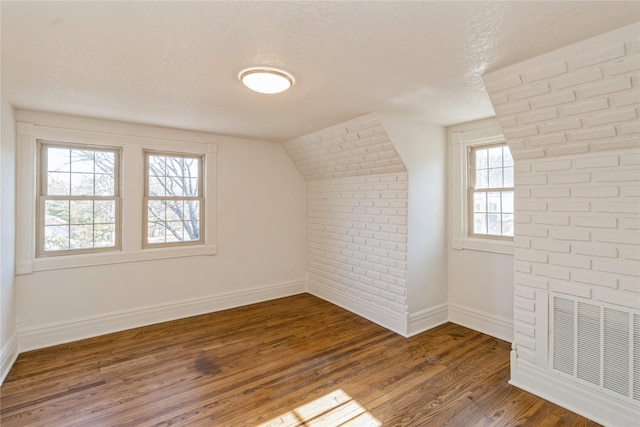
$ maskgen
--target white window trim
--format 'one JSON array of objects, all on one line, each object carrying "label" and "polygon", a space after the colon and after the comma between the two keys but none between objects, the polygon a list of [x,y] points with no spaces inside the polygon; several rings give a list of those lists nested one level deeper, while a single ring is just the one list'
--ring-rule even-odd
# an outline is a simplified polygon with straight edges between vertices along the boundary
[{"label": "white window trim", "polygon": [[[144,132],[130,132],[132,125],[124,125],[122,133],[80,130],[25,122],[17,122],[17,158],[16,275],[22,275],[40,271],[183,257],[216,254],[216,190],[217,144],[209,142],[195,142],[187,137],[183,140],[157,138],[144,136]],[[41,139],[66,143],[91,144],[121,148],[122,176],[122,232],[121,249],[108,252],[42,257],[36,257],[37,143]],[[175,151],[177,146],[181,152],[205,156],[204,182],[205,218],[207,224],[204,244],[180,247],[142,248],[141,239],[143,214],[141,209],[144,190],[143,150],[158,150]]]},{"label": "white window trim", "polygon": [[514,250],[513,241],[500,238],[493,239],[489,236],[480,238],[469,237],[468,222],[469,211],[467,190],[469,185],[468,178],[469,165],[468,160],[468,152],[470,147],[480,146],[505,142],[500,126],[491,126],[481,129],[467,132],[455,131],[450,134],[450,140],[452,144],[452,168],[453,172],[452,177],[453,194],[452,199],[453,211],[451,216],[452,220],[452,248],[456,250],[472,250],[508,254],[513,254]]}]

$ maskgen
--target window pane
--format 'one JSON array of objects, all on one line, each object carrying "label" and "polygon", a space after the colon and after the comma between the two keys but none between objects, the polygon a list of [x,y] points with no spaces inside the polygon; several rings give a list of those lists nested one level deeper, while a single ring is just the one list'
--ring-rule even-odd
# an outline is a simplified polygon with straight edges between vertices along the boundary
[{"label": "window pane", "polygon": [[489,192],[491,193],[487,193],[487,211],[490,212],[498,212],[498,214],[501,210],[501,193],[499,192]]},{"label": "window pane", "polygon": [[47,166],[46,170],[52,172],[70,172],[70,150],[65,148],[59,148],[47,147]]},{"label": "window pane", "polygon": [[502,168],[491,168],[493,169],[489,169],[489,188],[502,188],[503,186],[502,172]]},{"label": "window pane", "polygon": [[189,159],[185,159],[185,168],[186,176],[190,178],[195,178],[199,177],[200,159],[198,158],[187,158]]},{"label": "window pane", "polygon": [[115,153],[111,152],[97,151],[95,153],[95,173],[103,173],[113,175],[115,174]]},{"label": "window pane", "polygon": [[488,230],[488,234],[499,235],[501,235],[502,228],[501,221],[501,215],[499,214],[489,214],[487,215],[488,221],[487,220]]},{"label": "window pane", "polygon": [[93,182],[94,175],[86,173],[71,173],[71,195],[78,196],[94,196],[94,180]]},{"label": "window pane", "polygon": [[506,236],[513,236],[514,234],[514,215],[512,214],[503,214],[502,217],[502,234]]},{"label": "window pane", "polygon": [[485,169],[488,167],[487,158],[487,150],[485,149],[477,149],[475,152],[475,158],[476,160],[475,165],[475,169]]},{"label": "window pane", "polygon": [[71,188],[70,185],[70,174],[65,172],[49,172],[47,176],[47,195],[59,195],[63,196],[70,195]]},{"label": "window pane", "polygon": [[71,150],[71,173],[94,173],[94,162],[95,164],[94,156],[94,152],[86,150]]},{"label": "window pane", "polygon": [[115,201],[94,201],[94,224],[115,224]]},{"label": "window pane", "polygon": [[166,176],[165,167],[165,156],[149,155],[148,158],[148,174],[151,176]]},{"label": "window pane", "polygon": [[63,200],[64,201],[54,200],[45,200],[45,217],[44,221],[45,225],[65,225],[69,223],[70,216],[69,209],[69,201]]},{"label": "window pane", "polygon": [[167,177],[166,186],[166,196],[173,196],[182,197],[184,194],[183,190],[184,186],[184,179],[181,177],[170,176],[172,177]]},{"label": "window pane", "polygon": [[507,167],[505,168],[504,169],[504,187],[513,187],[514,185],[514,168],[512,167]]},{"label": "window pane", "polygon": [[106,174],[95,174],[95,196],[115,196],[114,188],[115,190],[115,184],[114,175]]},{"label": "window pane", "polygon": [[184,237],[184,241],[196,241],[200,239],[199,232],[199,221],[183,221]]},{"label": "window pane", "polygon": [[499,146],[497,147],[493,147],[488,149],[488,164],[489,168],[497,167],[501,167],[503,166],[502,161],[502,148],[503,147]]},{"label": "window pane", "polygon": [[96,224],[94,227],[94,247],[111,247],[115,245],[115,224]]},{"label": "window pane", "polygon": [[165,231],[164,223],[158,222],[149,222],[148,227],[148,238],[147,236],[148,243],[165,243]]},{"label": "window pane", "polygon": [[173,242],[184,241],[184,227],[182,221],[167,221],[165,225],[166,229],[167,229],[166,234],[166,242]]},{"label": "window pane", "polygon": [[167,201],[167,210],[166,221],[182,221],[184,218],[184,202],[181,200],[177,201]]},{"label": "window pane", "polygon": [[155,197],[162,197],[166,195],[165,177],[153,176],[149,176],[148,191],[148,196]]},{"label": "window pane", "polygon": [[155,222],[164,222],[166,217],[166,201],[159,201],[153,200],[148,202],[148,220]]},{"label": "window pane", "polygon": [[511,191],[505,191],[503,192],[502,193],[502,212],[505,213],[514,213],[514,193]]},{"label": "window pane", "polygon": [[475,188],[477,189],[481,189],[488,188],[488,170],[486,169],[476,170],[476,175]]},{"label": "window pane", "polygon": [[70,227],[70,249],[87,249],[93,247],[93,224],[83,225],[75,225],[71,224]]},{"label": "window pane", "polygon": [[45,251],[69,250],[69,226],[57,226],[44,226],[44,247]]},{"label": "window pane", "polygon": [[474,196],[474,212],[486,212],[486,193],[482,192],[478,192],[480,193],[474,193],[473,198]]},{"label": "window pane", "polygon": [[166,158],[167,176],[180,177],[184,176],[184,158],[180,157],[167,157]]},{"label": "window pane", "polygon": [[197,178],[186,178],[185,183],[184,196],[191,197],[198,197],[199,195],[199,179]]},{"label": "window pane", "polygon": [[487,221],[486,214],[474,214],[474,233],[477,234],[486,234],[487,232]]},{"label": "window pane", "polygon": [[93,201],[82,201],[74,200],[70,202],[70,224],[93,224]]}]

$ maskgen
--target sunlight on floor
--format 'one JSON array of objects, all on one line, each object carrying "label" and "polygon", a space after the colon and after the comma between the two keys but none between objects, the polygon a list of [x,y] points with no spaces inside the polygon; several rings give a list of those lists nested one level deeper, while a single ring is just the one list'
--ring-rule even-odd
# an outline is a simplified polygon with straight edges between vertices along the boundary
[{"label": "sunlight on floor", "polygon": [[354,427],[358,426],[365,427],[379,427],[383,424],[374,417],[356,401],[342,390],[338,389],[304,405],[298,407],[267,422],[260,425],[259,427],[284,427],[313,426],[334,427],[343,426]]}]

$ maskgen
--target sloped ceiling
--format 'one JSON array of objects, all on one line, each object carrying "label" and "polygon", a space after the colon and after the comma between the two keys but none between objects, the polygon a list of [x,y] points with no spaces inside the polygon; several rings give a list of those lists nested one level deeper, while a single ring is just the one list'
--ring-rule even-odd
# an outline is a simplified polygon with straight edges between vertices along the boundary
[{"label": "sloped ceiling", "polygon": [[[2,96],[18,108],[79,115],[233,135],[282,142],[376,111],[406,114],[437,125],[449,125],[495,115],[480,75],[640,20],[640,2],[566,2],[550,1],[352,2],[246,2],[242,1],[166,2],[1,2]],[[283,68],[291,72],[297,80],[292,91],[276,96],[257,95],[240,86],[238,75],[244,68],[261,65]]]}]

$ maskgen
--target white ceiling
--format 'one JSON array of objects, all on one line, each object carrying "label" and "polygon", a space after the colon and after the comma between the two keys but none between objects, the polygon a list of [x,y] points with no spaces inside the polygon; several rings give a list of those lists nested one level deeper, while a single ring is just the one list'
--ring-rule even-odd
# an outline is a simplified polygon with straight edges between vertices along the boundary
[{"label": "white ceiling", "polygon": [[[640,2],[526,1],[436,1],[318,2],[314,1],[248,2],[1,2],[1,95],[18,108],[63,113],[210,132],[273,141],[288,140],[370,112],[401,112],[437,125],[449,125],[495,115],[480,75],[640,20]],[[297,79],[292,90],[280,95],[258,95],[239,85],[238,75],[245,67],[266,65],[287,70]]]}]

